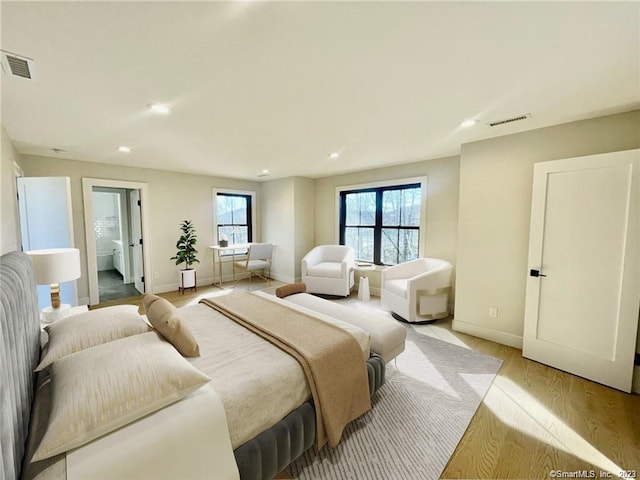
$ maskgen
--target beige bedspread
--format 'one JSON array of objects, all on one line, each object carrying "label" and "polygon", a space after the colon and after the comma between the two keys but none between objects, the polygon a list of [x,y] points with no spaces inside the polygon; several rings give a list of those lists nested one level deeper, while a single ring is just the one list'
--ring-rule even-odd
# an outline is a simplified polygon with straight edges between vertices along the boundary
[{"label": "beige bedspread", "polygon": [[351,421],[371,409],[366,368],[360,347],[352,335],[338,327],[296,310],[248,292],[234,294],[200,301],[224,314],[294,357],[304,371],[311,390],[316,408],[317,428],[317,448],[321,447],[328,441],[333,448],[339,443],[344,427]]},{"label": "beige bedspread", "polygon": [[261,432],[272,426],[311,397],[302,369],[293,358],[203,303],[180,308],[181,317],[186,321],[199,344],[201,355],[187,360],[212,379],[211,383],[220,396],[226,412],[232,446],[235,449]]}]

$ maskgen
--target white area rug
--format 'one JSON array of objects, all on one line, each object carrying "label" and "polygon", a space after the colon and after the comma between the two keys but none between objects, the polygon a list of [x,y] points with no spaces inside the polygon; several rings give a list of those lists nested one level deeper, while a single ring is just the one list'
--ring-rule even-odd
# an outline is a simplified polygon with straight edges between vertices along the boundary
[{"label": "white area rug", "polygon": [[387,365],[386,382],[373,398],[374,409],[347,426],[341,443],[336,449],[324,448],[319,452],[310,449],[288,468],[288,474],[297,479],[346,480],[422,480],[437,479],[445,467],[502,364],[501,360],[418,333],[409,325],[406,351],[397,358],[397,369],[393,362]]}]

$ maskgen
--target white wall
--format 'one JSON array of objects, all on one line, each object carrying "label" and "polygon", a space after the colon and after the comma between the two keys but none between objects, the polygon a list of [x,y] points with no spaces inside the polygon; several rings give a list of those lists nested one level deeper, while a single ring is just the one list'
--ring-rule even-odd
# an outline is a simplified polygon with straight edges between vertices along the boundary
[{"label": "white wall", "polygon": [[[428,182],[426,233],[420,240],[424,245],[425,256],[441,258],[456,264],[457,223],[458,213],[459,157],[444,158],[356,172],[316,179],[315,187],[315,241],[316,245],[337,243],[338,223],[336,215],[336,187],[381,181],[427,176]],[[377,292],[380,285],[379,272],[368,272],[372,291]]]},{"label": "white wall", "polygon": [[120,230],[121,219],[120,218],[120,192],[111,192],[93,191],[93,206],[94,228],[99,228],[96,231],[96,253],[106,255],[112,254],[113,246],[112,240],[121,240],[122,234]]},{"label": "white wall", "polygon": [[[460,168],[460,196],[458,238],[456,295],[454,329],[521,348],[523,330],[533,166],[536,162],[631,149],[640,147],[640,110],[626,113],[564,124],[462,145]],[[498,318],[489,317],[489,306],[498,306]]]},{"label": "white wall", "polygon": [[294,177],[294,225],[295,229],[294,236],[295,253],[294,262],[294,271],[296,281],[301,281],[301,260],[315,245],[315,180],[301,177]]},{"label": "white wall", "polygon": [[262,241],[270,242],[275,245],[272,262],[271,275],[274,279],[289,283],[299,281],[301,276],[301,259],[314,245],[314,217],[315,207],[314,189],[315,181],[309,178],[297,177],[289,177],[261,183],[261,191]]},{"label": "white wall", "polygon": [[0,222],[1,226],[0,237],[0,255],[10,251],[21,250],[19,221],[16,196],[16,184],[14,176],[14,162],[20,169],[21,165],[21,160],[20,156],[15,149],[12,142],[4,128],[0,124],[1,136],[0,181]]},{"label": "white wall", "polygon": [[[145,246],[150,249],[154,275],[151,281],[156,291],[177,290],[177,267],[170,258],[176,254],[175,245],[180,233],[179,224],[186,219],[192,220],[198,233],[197,256],[200,261],[196,266],[198,273],[198,285],[211,284],[213,277],[212,251],[207,246],[213,243],[212,191],[213,187],[259,191],[259,185],[255,182],[224,178],[127,167],[46,157],[23,156],[22,165],[26,176],[67,176],[71,178],[72,209],[76,247],[81,251],[82,276],[78,281],[78,297],[89,298],[86,264],[86,246],[82,192],[82,177],[142,182],[149,183],[149,238],[145,238]],[[258,218],[257,232],[260,227]]]},{"label": "white wall", "polygon": [[295,281],[295,248],[294,181],[293,177],[264,182],[261,186],[261,200],[260,212],[262,220],[261,241],[274,243],[271,272],[271,278],[290,283]]}]

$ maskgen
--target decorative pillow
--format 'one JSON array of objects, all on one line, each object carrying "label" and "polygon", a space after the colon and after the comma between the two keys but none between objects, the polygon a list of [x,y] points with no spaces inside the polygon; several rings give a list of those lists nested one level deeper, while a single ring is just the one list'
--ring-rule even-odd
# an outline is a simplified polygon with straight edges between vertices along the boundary
[{"label": "decorative pillow", "polygon": [[276,296],[279,298],[283,298],[290,295],[300,293],[306,293],[306,284],[302,283],[292,283],[294,284],[289,284],[281,286],[276,289]]},{"label": "decorative pillow", "polygon": [[132,336],[69,355],[54,362],[50,368],[51,382],[51,409],[46,430],[31,461],[39,461],[78,447],[177,401],[209,382],[210,378],[195,368],[154,331],[145,334]]},{"label": "decorative pillow", "polygon": [[138,307],[134,305],[121,305],[97,309],[82,313],[58,320],[44,328],[49,337],[48,342],[43,352],[40,363],[35,371],[39,371],[45,368],[58,359],[70,354],[92,347],[133,335],[150,332],[152,330],[138,313]]},{"label": "decorative pillow", "polygon": [[187,357],[195,357],[200,356],[199,346],[184,320],[182,320],[175,306],[164,298],[149,294],[145,294],[142,299],[148,320],[159,333],[167,340],[183,355]]}]

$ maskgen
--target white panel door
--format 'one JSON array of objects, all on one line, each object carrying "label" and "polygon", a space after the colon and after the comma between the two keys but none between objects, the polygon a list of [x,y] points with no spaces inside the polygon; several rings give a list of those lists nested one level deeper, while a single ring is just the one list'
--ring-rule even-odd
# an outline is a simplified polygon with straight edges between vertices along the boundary
[{"label": "white panel door", "polygon": [[[18,177],[17,182],[19,212],[22,246],[24,251],[54,248],[61,248],[74,247],[74,240],[71,205],[70,179],[66,177]],[[60,284],[60,292],[61,302],[73,306],[78,305],[76,285],[76,280]],[[40,311],[51,304],[50,286],[38,286],[38,300]]]},{"label": "white panel door", "polygon": [[540,163],[534,166],[534,176],[529,253],[529,275],[527,286],[523,345],[523,355],[528,358],[627,392],[631,390],[640,297],[639,217],[640,213],[639,177],[640,149],[599,155]]},{"label": "white panel door", "polygon": [[134,284],[136,289],[141,293],[145,293],[145,287],[143,279],[144,275],[143,248],[143,243],[141,221],[140,190],[130,190],[130,196],[131,230],[131,235],[130,252],[132,257]]}]

